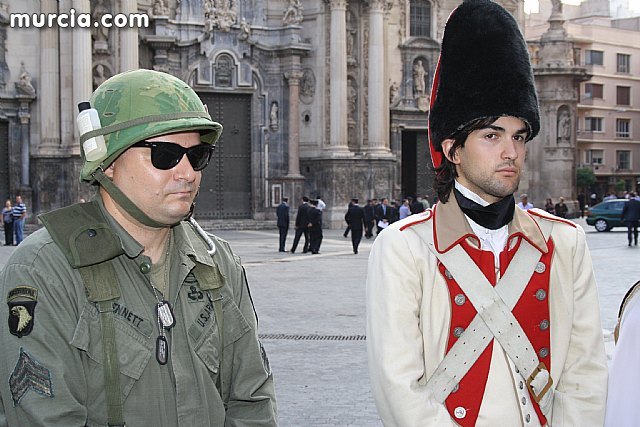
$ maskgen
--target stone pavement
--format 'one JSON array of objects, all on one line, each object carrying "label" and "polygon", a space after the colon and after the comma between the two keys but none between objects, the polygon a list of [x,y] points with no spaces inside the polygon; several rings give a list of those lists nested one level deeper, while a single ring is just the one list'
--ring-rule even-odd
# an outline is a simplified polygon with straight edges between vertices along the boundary
[{"label": "stone pavement", "polygon": [[[276,230],[252,231],[221,230],[214,233],[230,242],[234,250],[241,256],[247,272],[253,298],[259,318],[260,334],[269,357],[276,381],[281,426],[381,426],[371,395],[367,369],[365,331],[365,281],[367,258],[373,241],[363,240],[358,256],[352,253],[350,240],[342,237],[343,230],[326,230],[320,255],[277,253],[278,239]],[[611,335],[620,301],[629,286],[639,279],[640,247],[627,248],[626,229],[617,228],[607,233],[598,233],[579,218],[578,223],[585,227],[599,290],[603,328],[609,356],[614,351]],[[0,247],[0,269],[13,248]],[[293,236],[291,232],[287,241],[289,249]]]}]

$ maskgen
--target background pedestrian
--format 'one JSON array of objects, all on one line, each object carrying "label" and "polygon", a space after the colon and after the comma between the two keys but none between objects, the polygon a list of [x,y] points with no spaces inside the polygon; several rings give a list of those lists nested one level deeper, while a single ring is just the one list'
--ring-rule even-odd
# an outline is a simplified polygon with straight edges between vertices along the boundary
[{"label": "background pedestrian", "polygon": [[7,199],[4,206],[2,211],[3,223],[3,227],[5,235],[5,246],[12,246],[13,244],[14,233],[13,230],[13,211],[11,201],[10,199]]},{"label": "background pedestrian", "polygon": [[283,197],[281,203],[278,205],[276,213],[277,213],[277,224],[279,231],[279,252],[286,252],[285,245],[289,227],[290,219],[289,214],[290,210],[287,197]]}]

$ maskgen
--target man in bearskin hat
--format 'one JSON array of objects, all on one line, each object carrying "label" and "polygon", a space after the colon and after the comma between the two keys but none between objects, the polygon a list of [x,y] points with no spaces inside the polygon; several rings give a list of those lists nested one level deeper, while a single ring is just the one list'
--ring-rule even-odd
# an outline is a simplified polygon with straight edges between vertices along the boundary
[{"label": "man in bearskin hat", "polygon": [[583,229],[538,209],[516,210],[514,197],[524,165],[526,144],[539,133],[540,119],[532,71],[526,46],[513,15],[490,0],[466,0],[451,13],[445,28],[441,52],[433,83],[428,126],[430,150],[436,174],[435,185],[440,202],[433,208],[390,225],[376,240],[370,255],[367,282],[367,338],[372,391],[382,420],[386,426],[595,426],[603,424],[607,384],[607,368],[594,275]]}]

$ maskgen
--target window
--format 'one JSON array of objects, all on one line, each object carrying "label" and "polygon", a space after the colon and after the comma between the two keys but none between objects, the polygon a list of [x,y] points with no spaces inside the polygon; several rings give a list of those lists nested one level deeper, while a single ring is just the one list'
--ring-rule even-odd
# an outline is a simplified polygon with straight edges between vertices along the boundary
[{"label": "window", "polygon": [[603,99],[603,86],[602,84],[590,83],[586,83],[585,86],[585,99]]},{"label": "window", "polygon": [[628,119],[616,119],[616,137],[619,138],[630,138],[630,120]]},{"label": "window", "polygon": [[632,88],[625,86],[617,86],[616,89],[616,101],[617,105],[625,105],[629,106],[631,97],[630,94],[630,89]]},{"label": "window", "polygon": [[603,159],[604,155],[603,150],[587,150],[585,151],[586,157],[585,155],[585,160],[587,164],[596,164],[598,165],[603,164]]},{"label": "window", "polygon": [[602,132],[603,130],[603,118],[599,117],[585,117],[585,131],[598,132]]},{"label": "window", "polygon": [[603,51],[593,50],[586,50],[585,53],[585,65],[603,65],[603,59],[604,53]]},{"label": "window", "polygon": [[618,53],[617,56],[617,72],[620,73],[630,73],[630,55],[626,54],[622,54]]},{"label": "window", "polygon": [[426,0],[410,0],[410,36],[419,37],[429,37],[430,33],[431,3]]},{"label": "window", "polygon": [[616,151],[617,163],[617,169],[622,170],[630,170],[631,168],[630,164],[631,156],[631,152],[626,150],[618,150],[620,151]]}]

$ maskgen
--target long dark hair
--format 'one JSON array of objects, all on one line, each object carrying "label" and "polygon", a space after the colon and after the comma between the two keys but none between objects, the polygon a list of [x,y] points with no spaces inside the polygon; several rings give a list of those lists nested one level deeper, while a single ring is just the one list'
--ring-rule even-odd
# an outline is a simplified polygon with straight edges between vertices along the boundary
[{"label": "long dark hair", "polygon": [[[438,196],[439,201],[446,203],[454,186],[455,179],[458,175],[454,164],[444,155],[441,165],[434,169],[435,174],[434,189]],[[463,147],[469,134],[476,130],[484,128],[498,120],[499,116],[492,116],[475,119],[461,126],[445,139],[453,139],[454,141],[448,153],[449,157],[453,157],[457,149]]]}]

